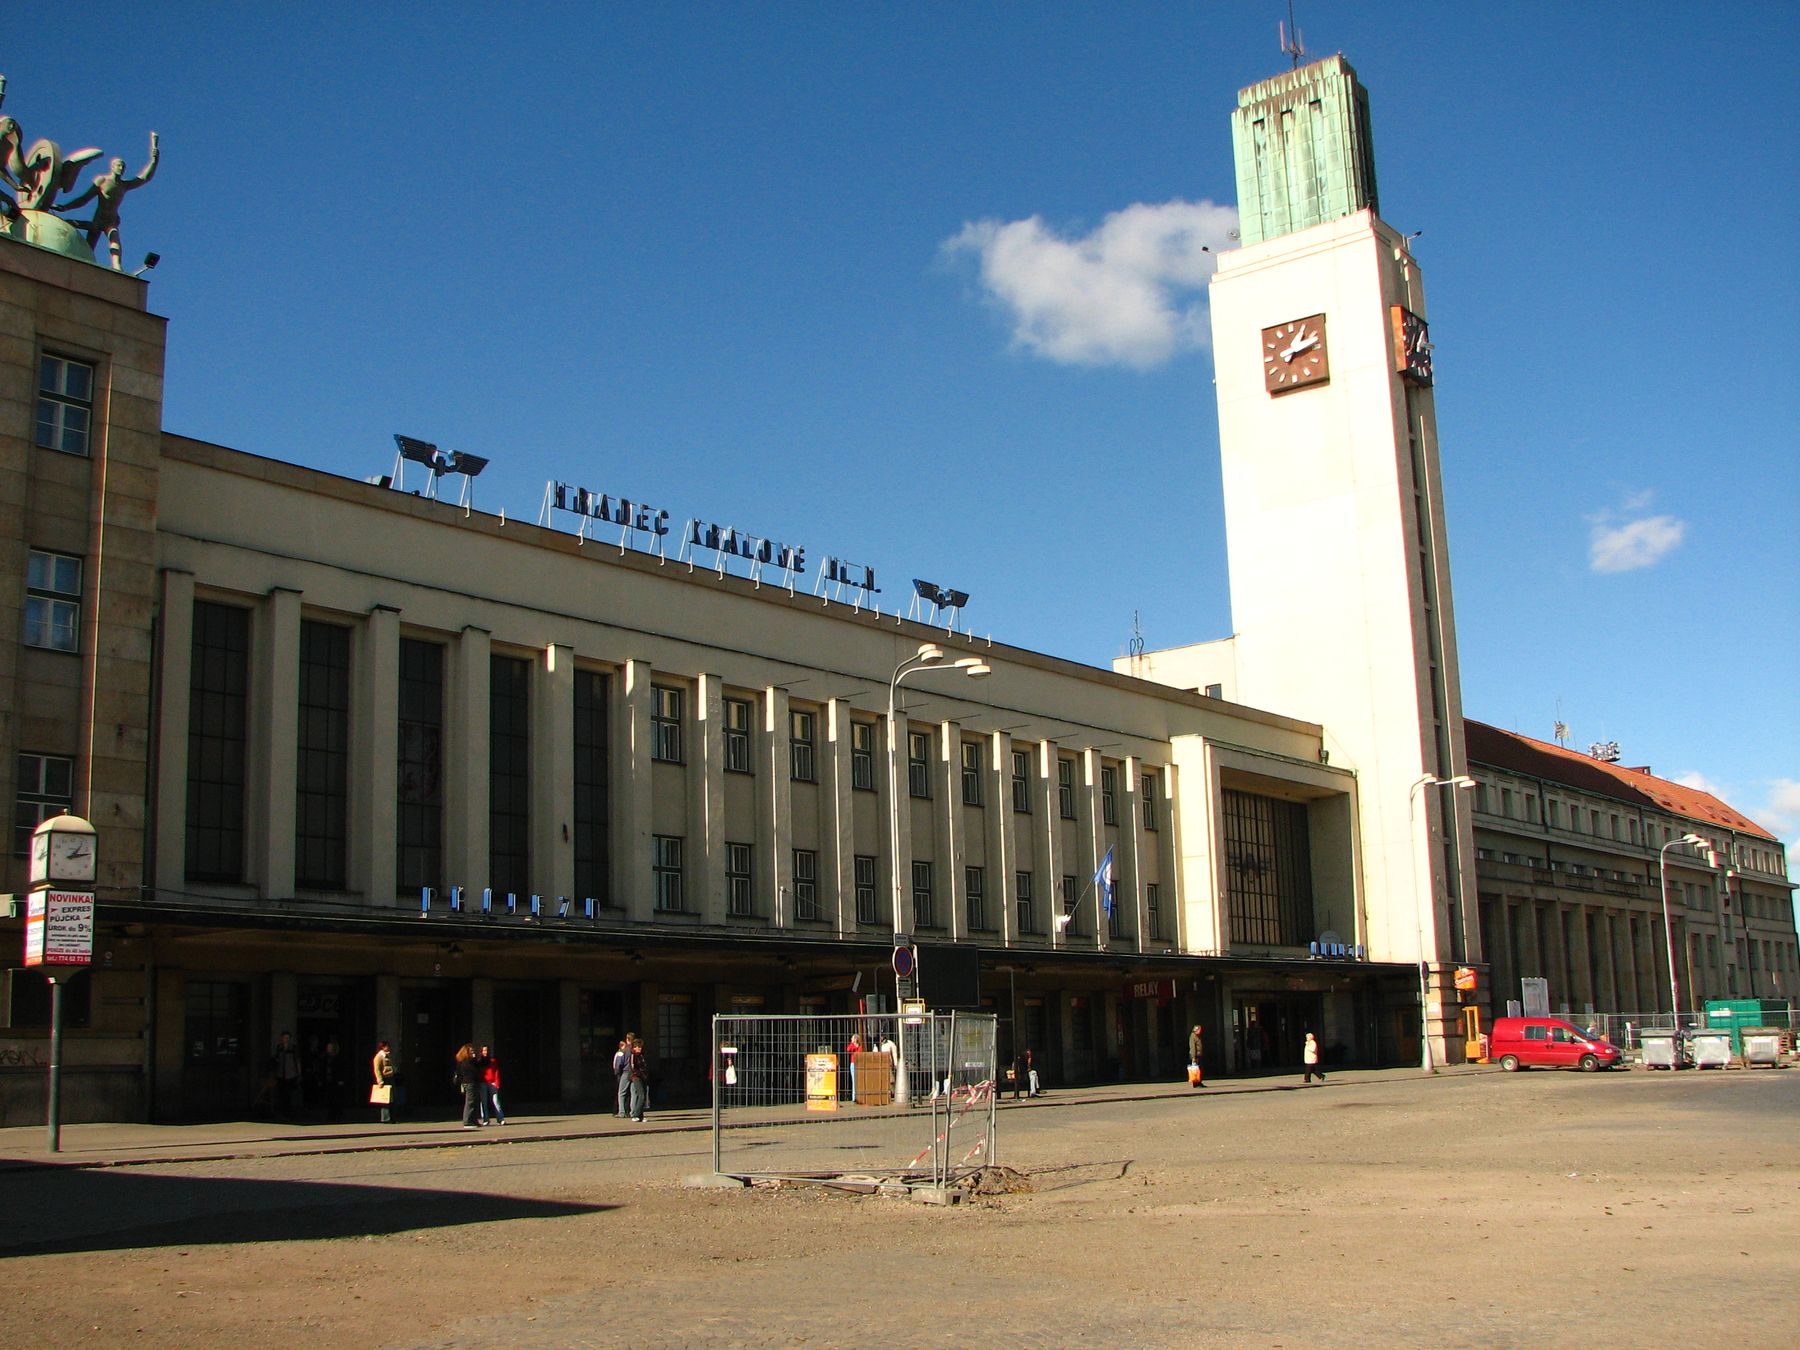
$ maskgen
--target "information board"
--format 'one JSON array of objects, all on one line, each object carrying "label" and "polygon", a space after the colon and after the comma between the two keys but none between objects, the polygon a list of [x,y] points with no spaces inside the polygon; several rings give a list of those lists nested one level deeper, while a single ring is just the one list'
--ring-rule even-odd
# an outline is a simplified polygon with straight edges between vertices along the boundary
[{"label": "information board", "polygon": [[41,891],[29,894],[27,901],[24,960],[25,966],[85,966],[92,963],[94,923],[94,895],[90,893]]}]

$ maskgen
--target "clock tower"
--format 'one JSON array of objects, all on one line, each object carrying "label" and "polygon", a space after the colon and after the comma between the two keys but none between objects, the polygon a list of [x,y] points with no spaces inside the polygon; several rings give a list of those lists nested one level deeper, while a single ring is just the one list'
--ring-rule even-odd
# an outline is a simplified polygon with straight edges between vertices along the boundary
[{"label": "clock tower", "polygon": [[1431,963],[1428,1019],[1440,1052],[1454,1016],[1451,967],[1481,960],[1467,794],[1422,780],[1467,774],[1447,546],[1442,507],[1427,308],[1419,266],[1405,239],[1379,217],[1368,98],[1348,62],[1334,56],[1241,90],[1233,121],[1242,246],[1220,256],[1210,296],[1234,635],[1227,645],[1231,698],[1321,723],[1331,761],[1356,773],[1360,926],[1375,960]]}]

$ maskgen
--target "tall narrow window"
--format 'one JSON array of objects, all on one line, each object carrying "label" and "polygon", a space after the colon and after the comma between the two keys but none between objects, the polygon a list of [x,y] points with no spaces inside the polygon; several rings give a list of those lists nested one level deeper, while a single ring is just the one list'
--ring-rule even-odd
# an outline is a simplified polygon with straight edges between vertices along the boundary
[{"label": "tall narrow window", "polygon": [[1022,934],[1034,934],[1039,932],[1035,908],[1033,874],[1029,871],[1020,871],[1015,873],[1015,882],[1018,932]]},{"label": "tall narrow window", "polygon": [[1164,929],[1160,900],[1160,885],[1156,883],[1146,883],[1146,906],[1149,936],[1153,940],[1164,940],[1166,936]]},{"label": "tall narrow window", "polygon": [[493,654],[490,659],[489,801],[489,883],[497,896],[510,893],[524,898],[530,891],[530,660]]},{"label": "tall narrow window", "polygon": [[875,786],[874,765],[874,751],[875,729],[873,724],[857,721],[851,723],[851,786],[855,790],[873,791]]},{"label": "tall narrow window", "polygon": [[1143,829],[1148,832],[1155,832],[1158,828],[1157,793],[1158,777],[1154,774],[1145,774],[1141,777],[1140,792]]},{"label": "tall narrow window", "polygon": [[975,742],[964,742],[961,746],[961,788],[962,800],[965,805],[982,806],[982,746]]},{"label": "tall narrow window", "polygon": [[1084,932],[1078,908],[1078,878],[1071,874],[1063,874],[1060,879],[1060,886],[1062,898],[1063,915],[1068,921],[1063,928],[1067,936],[1077,936]]},{"label": "tall narrow window", "polygon": [[930,795],[929,755],[930,751],[930,733],[908,733],[908,783],[910,795],[915,798],[928,799]]},{"label": "tall narrow window", "polygon": [[1127,936],[1127,929],[1124,899],[1123,895],[1115,887],[1111,909],[1107,914],[1108,934],[1110,939],[1119,939]]},{"label": "tall narrow window", "polygon": [[824,917],[819,905],[817,891],[817,870],[818,856],[816,850],[794,849],[793,854],[793,885],[795,904],[795,916],[802,920],[818,920]]},{"label": "tall narrow window", "polygon": [[815,736],[815,714],[803,711],[790,711],[791,778],[798,781],[809,782],[816,781]]},{"label": "tall narrow window", "polygon": [[347,883],[348,763],[350,693],[350,630],[337,625],[307,620],[301,623],[295,814],[295,885],[312,889],[343,890]]},{"label": "tall narrow window", "polygon": [[881,921],[877,897],[877,858],[872,855],[854,855],[854,876],[856,915],[858,924],[875,924]]},{"label": "tall narrow window", "polygon": [[655,907],[660,912],[680,912],[684,909],[683,886],[683,841],[680,836],[652,836]]},{"label": "tall narrow window", "polygon": [[1232,942],[1300,946],[1316,931],[1313,915],[1307,808],[1302,804],[1229,789],[1223,793],[1227,898]]},{"label": "tall narrow window", "polygon": [[1117,776],[1115,768],[1102,766],[1101,774],[1102,821],[1107,825],[1116,825],[1118,820],[1116,800],[1117,792]]},{"label": "tall narrow window", "polygon": [[724,767],[727,772],[749,774],[753,772],[751,746],[752,704],[747,700],[727,697],[724,701]]},{"label": "tall narrow window", "polygon": [[752,858],[752,846],[747,843],[728,843],[726,847],[725,871],[727,891],[728,913],[734,917],[748,917],[754,914]]},{"label": "tall narrow window", "polygon": [[657,685],[652,689],[652,758],[659,762],[682,763],[682,727],[684,691],[677,687]]},{"label": "tall narrow window", "polygon": [[46,354],[41,357],[36,417],[36,444],[40,447],[86,456],[90,450],[90,432],[94,387],[95,367],[88,363]]},{"label": "tall narrow window", "polygon": [[443,872],[443,742],[444,648],[439,644],[402,637],[399,656],[396,844],[397,890],[401,895],[418,892],[423,887],[441,888]]},{"label": "tall narrow window", "polygon": [[194,605],[190,688],[185,876],[191,881],[234,882],[242,880],[245,827],[249,610],[198,600]]},{"label": "tall narrow window", "polygon": [[82,561],[77,557],[29,549],[23,641],[28,646],[66,652],[78,651],[82,592]]},{"label": "tall narrow window", "polygon": [[17,758],[17,779],[15,813],[14,854],[21,857],[29,856],[32,836],[37,825],[44,820],[73,811],[73,759],[66,757],[22,752]]},{"label": "tall narrow window", "polygon": [[937,927],[933,891],[932,863],[926,861],[915,861],[912,865],[913,910],[915,926],[928,929]]},{"label": "tall narrow window", "polygon": [[977,866],[966,866],[964,870],[967,924],[970,931],[977,932],[989,930],[985,899],[985,868]]},{"label": "tall narrow window", "polygon": [[1059,814],[1062,819],[1075,820],[1074,760],[1059,757],[1057,764]]},{"label": "tall narrow window", "polygon": [[574,788],[573,805],[574,883],[578,899],[594,899],[603,905],[611,903],[610,853],[609,726],[610,678],[606,673],[577,669],[574,684]]},{"label": "tall narrow window", "polygon": [[1030,776],[1030,760],[1028,752],[1013,751],[1011,755],[1011,791],[1012,809],[1017,813],[1030,814],[1029,780]]}]

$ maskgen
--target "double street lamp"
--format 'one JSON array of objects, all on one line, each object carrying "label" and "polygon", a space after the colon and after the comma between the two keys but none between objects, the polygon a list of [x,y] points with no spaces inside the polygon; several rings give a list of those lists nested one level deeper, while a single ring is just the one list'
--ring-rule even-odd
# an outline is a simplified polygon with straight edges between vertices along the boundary
[{"label": "double street lamp", "polygon": [[1435,885],[1431,880],[1428,858],[1428,878],[1422,906],[1418,892],[1417,808],[1421,792],[1426,787],[1452,787],[1462,791],[1472,791],[1477,785],[1475,778],[1466,775],[1444,778],[1428,773],[1421,776],[1412,786],[1409,793],[1409,838],[1412,842],[1415,913],[1419,951],[1421,1066],[1423,1073],[1434,1074],[1436,1070],[1430,1036],[1428,1004],[1428,970],[1430,954],[1426,945],[1424,914],[1429,911],[1433,916],[1433,932],[1435,936]]},{"label": "double street lamp", "polygon": [[1680,1013],[1675,952],[1668,900],[1667,855],[1669,849],[1683,845],[1696,848],[1708,854],[1708,865],[1716,865],[1716,856],[1709,841],[1702,836],[1691,832],[1666,842],[1659,850],[1659,886],[1665,937],[1672,1021],[1678,1031],[1680,1024]]},{"label": "double street lamp", "polygon": [[[892,890],[892,912],[896,947],[912,930],[911,915],[907,913],[902,872],[900,817],[901,786],[899,768],[903,735],[898,722],[898,687],[913,675],[933,671],[956,672],[970,678],[982,678],[991,674],[991,667],[978,657],[972,656],[949,660],[942,644],[925,643],[897,665],[890,680],[887,723],[888,731],[889,853]],[[908,1105],[910,1097],[906,1052],[904,1018],[897,1018],[896,1049],[899,1062],[896,1073],[895,1100],[898,1105]]]}]

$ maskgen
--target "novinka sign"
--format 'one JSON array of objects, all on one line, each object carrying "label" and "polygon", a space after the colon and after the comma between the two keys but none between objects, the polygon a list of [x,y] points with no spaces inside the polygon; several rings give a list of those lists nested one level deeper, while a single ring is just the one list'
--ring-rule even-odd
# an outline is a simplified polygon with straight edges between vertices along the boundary
[{"label": "novinka sign", "polygon": [[[538,523],[546,524],[552,509],[583,518],[577,535],[585,539],[591,521],[619,527],[621,550],[639,538],[648,540],[642,551],[666,557],[663,541],[670,533],[670,511],[624,496],[599,492],[554,479],[549,481]],[[690,517],[682,528],[678,558],[692,562],[695,551],[711,552],[715,568],[723,575],[729,558],[745,560],[750,578],[759,581],[765,565],[780,569],[784,585],[807,571],[806,549],[731,526]],[[815,590],[828,586],[853,592],[858,603],[879,593],[873,567],[828,555]]]},{"label": "novinka sign", "polygon": [[46,966],[86,966],[92,963],[94,924],[94,895],[90,893],[51,891],[29,893],[26,912],[24,962],[27,967]]}]

